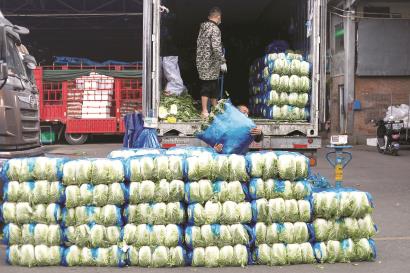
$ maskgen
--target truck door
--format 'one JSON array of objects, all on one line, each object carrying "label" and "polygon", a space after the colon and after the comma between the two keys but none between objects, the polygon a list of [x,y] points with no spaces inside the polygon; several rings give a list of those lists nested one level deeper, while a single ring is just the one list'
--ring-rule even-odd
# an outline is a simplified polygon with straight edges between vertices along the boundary
[{"label": "truck door", "polygon": [[308,26],[307,35],[310,39],[310,47],[312,67],[312,91],[311,114],[311,122],[316,132],[319,130],[319,114],[325,111],[326,87],[326,32],[327,0],[310,0],[308,7]]},{"label": "truck door", "polygon": [[160,88],[160,46],[160,15],[161,9],[160,0],[144,0],[143,5],[143,100],[142,98],[143,106],[143,113],[145,117],[145,123],[149,123],[156,124],[158,119],[158,115]]}]

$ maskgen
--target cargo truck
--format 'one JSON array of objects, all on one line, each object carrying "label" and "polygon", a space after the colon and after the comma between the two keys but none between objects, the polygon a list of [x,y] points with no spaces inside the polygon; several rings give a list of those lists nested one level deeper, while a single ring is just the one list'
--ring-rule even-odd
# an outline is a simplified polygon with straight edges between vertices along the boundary
[{"label": "cargo truck", "polygon": [[38,103],[38,91],[32,77],[32,70],[35,66],[35,59],[19,49],[21,45],[21,40],[19,34],[27,34],[30,32],[26,28],[14,25],[3,16],[0,11],[0,161],[5,158],[24,156],[37,155],[42,153],[39,139],[40,127]]},{"label": "cargo truck", "polygon": [[[310,119],[305,122],[276,122],[272,120],[254,118],[255,123],[263,130],[264,138],[261,143],[253,143],[250,148],[257,149],[272,149],[297,150],[312,156],[321,146],[321,139],[319,135],[319,92],[325,88],[326,12],[326,0],[256,0],[251,2],[243,0],[229,1],[180,1],[174,4],[175,11],[178,16],[180,33],[196,37],[200,20],[206,19],[207,12],[212,6],[217,5],[222,9],[222,25],[225,20],[229,22],[228,31],[236,31],[240,35],[241,29],[249,25],[263,24],[265,32],[255,31],[256,35],[262,35],[265,41],[273,40],[275,36],[273,32],[278,28],[278,21],[274,18],[281,18],[285,15],[292,19],[288,20],[293,28],[293,35],[294,45],[298,45],[306,57],[311,64]],[[194,134],[200,125],[199,121],[169,123],[158,120],[158,113],[161,90],[160,59],[160,44],[161,14],[164,10],[160,0],[144,0],[143,27],[143,93],[142,101],[143,111],[147,125],[158,128],[159,135],[163,148],[187,145],[205,145],[201,141],[195,138]],[[230,68],[230,60],[228,55],[228,75],[232,69],[235,78],[235,70]],[[254,53],[258,56],[264,52]],[[222,35],[227,35],[226,30]],[[192,39],[191,44],[196,41]]]}]

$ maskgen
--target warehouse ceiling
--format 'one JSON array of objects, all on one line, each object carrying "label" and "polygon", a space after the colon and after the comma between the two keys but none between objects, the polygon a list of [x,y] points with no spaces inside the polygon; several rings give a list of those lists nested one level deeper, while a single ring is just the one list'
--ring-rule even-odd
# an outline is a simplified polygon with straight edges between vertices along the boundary
[{"label": "warehouse ceiling", "polygon": [[59,56],[63,55],[85,57],[99,61],[114,59],[128,61],[141,60],[142,14],[142,0],[20,0],[0,0],[0,8],[7,18],[15,24],[26,26],[31,30],[30,35],[22,37],[23,41],[40,63],[51,64],[53,56]]}]

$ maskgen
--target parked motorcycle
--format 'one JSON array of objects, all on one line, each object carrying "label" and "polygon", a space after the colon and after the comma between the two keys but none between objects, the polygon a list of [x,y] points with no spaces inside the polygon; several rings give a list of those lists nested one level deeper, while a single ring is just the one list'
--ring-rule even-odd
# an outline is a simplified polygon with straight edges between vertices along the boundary
[{"label": "parked motorcycle", "polygon": [[380,120],[376,122],[377,130],[377,148],[379,153],[388,154],[386,153],[397,156],[400,148],[400,135],[401,131],[404,127],[404,123],[402,120],[398,121],[388,120],[389,121]]}]

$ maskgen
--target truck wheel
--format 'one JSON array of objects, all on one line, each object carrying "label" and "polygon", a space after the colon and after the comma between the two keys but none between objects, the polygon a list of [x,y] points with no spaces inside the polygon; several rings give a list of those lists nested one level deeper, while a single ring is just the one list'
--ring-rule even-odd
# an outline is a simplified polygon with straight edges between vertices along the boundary
[{"label": "truck wheel", "polygon": [[65,140],[69,143],[67,144],[74,145],[80,145],[84,144],[87,140],[88,139],[88,135],[86,134],[75,134],[65,133]]}]

